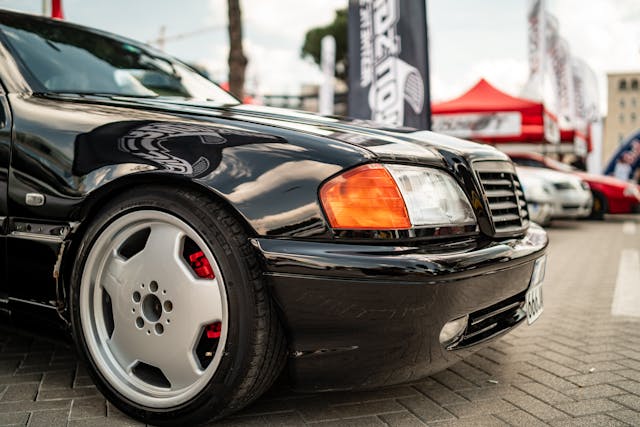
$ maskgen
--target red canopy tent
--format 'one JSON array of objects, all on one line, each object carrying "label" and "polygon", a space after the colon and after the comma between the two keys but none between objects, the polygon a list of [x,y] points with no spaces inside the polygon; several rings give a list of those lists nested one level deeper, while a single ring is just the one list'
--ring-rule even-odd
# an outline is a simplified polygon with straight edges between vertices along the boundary
[{"label": "red canopy tent", "polygon": [[[542,103],[512,96],[500,91],[484,79],[482,79],[461,96],[452,100],[432,105],[432,118],[434,131],[490,143],[534,143],[539,144],[549,142],[554,139],[559,140],[559,132],[557,126],[557,120],[546,111]],[[547,128],[545,133],[545,124]]]}]

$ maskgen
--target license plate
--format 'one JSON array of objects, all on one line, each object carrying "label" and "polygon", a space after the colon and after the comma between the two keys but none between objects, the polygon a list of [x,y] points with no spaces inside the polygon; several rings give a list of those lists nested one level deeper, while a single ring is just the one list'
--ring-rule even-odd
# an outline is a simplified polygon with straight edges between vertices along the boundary
[{"label": "license plate", "polygon": [[540,315],[543,311],[543,301],[542,284],[538,284],[537,286],[532,287],[526,292],[525,301],[525,311],[527,316],[527,320],[528,324],[532,324]]}]

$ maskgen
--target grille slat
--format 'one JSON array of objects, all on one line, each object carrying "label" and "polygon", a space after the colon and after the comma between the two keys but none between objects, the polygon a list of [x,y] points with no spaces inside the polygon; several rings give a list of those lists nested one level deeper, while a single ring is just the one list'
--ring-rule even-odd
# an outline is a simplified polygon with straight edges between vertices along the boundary
[{"label": "grille slat", "polygon": [[495,215],[493,216],[494,222],[498,223],[499,222],[511,221],[515,221],[520,219],[520,215],[516,214],[504,214],[502,215]]},{"label": "grille slat", "polygon": [[512,197],[515,195],[514,194],[513,190],[485,190],[487,197],[492,198],[508,197]]},{"label": "grille slat", "polygon": [[487,201],[490,215],[492,217],[494,232],[510,232],[517,233],[528,226],[528,213],[521,185],[511,163],[500,161],[481,161],[473,164],[478,176]]},{"label": "grille slat", "polygon": [[511,201],[507,202],[498,202],[491,205],[492,210],[503,209],[511,209],[516,208],[519,206],[514,202]]},{"label": "grille slat", "polygon": [[558,190],[570,190],[574,189],[572,183],[562,182],[558,183],[553,183],[554,188]]},{"label": "grille slat", "polygon": [[508,180],[496,179],[486,179],[484,182],[485,186],[506,186],[510,188],[511,184]]}]

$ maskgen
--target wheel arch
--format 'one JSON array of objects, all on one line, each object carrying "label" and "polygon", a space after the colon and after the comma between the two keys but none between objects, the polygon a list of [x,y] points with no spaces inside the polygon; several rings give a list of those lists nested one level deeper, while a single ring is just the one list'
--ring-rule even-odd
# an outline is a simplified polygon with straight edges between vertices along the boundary
[{"label": "wheel arch", "polygon": [[88,194],[80,210],[71,232],[60,251],[57,278],[57,291],[59,312],[64,321],[69,322],[68,304],[69,290],[71,283],[71,275],[74,263],[79,251],[81,242],[88,228],[98,214],[101,207],[111,202],[132,189],[147,186],[161,186],[165,185],[180,189],[193,191],[210,197],[223,204],[227,211],[237,219],[249,236],[257,236],[256,232],[245,217],[224,196],[212,189],[191,180],[166,174],[143,174],[136,176],[126,176],[113,181]]}]

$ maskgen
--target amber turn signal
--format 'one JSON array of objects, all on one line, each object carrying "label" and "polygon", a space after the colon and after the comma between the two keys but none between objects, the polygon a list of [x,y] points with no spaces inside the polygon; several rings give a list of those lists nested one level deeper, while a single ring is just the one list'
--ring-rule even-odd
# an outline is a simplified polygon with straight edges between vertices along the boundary
[{"label": "amber turn signal", "polygon": [[335,229],[364,230],[388,230],[407,229],[411,228],[411,223],[403,197],[394,179],[384,166],[377,164],[369,164],[355,168],[335,177],[323,185],[320,191],[320,199],[331,227]]}]

